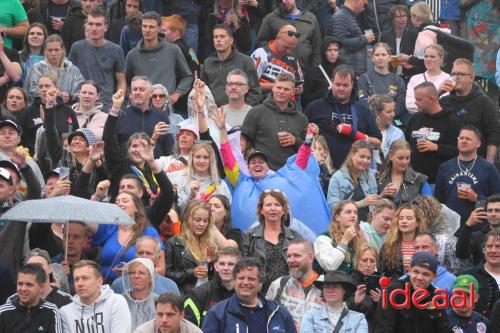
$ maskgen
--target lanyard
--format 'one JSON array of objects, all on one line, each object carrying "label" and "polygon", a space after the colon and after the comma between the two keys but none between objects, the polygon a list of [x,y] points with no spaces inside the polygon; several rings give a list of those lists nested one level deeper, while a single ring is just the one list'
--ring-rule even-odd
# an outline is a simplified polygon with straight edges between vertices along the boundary
[{"label": "lanyard", "polygon": [[160,193],[160,189],[154,173],[152,173],[152,179],[157,188],[156,193],[152,191],[149,181],[146,179],[143,173],[140,169],[135,166],[130,166],[130,167],[134,174],[135,174],[140,178],[143,183],[144,187],[146,191],[150,197],[150,200],[154,200]]}]

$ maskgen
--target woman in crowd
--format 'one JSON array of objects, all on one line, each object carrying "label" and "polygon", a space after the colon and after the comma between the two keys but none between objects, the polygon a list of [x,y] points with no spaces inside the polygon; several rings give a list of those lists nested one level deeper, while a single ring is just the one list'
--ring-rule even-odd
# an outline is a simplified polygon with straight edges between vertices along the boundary
[{"label": "woman in crowd", "polygon": [[389,64],[391,60],[391,50],[388,44],[384,43],[378,43],[374,45],[372,59],[373,65],[373,69],[369,69],[366,73],[362,74],[358,82],[358,94],[360,98],[368,98],[372,96],[385,94],[391,97],[395,103],[395,115],[405,123],[409,120],[409,116],[406,111],[405,103],[406,89],[406,85],[400,76],[390,71]]},{"label": "woman in crowd", "polygon": [[329,207],[333,210],[338,203],[343,200],[352,200],[358,209],[358,215],[360,220],[366,220],[368,213],[368,207],[374,203],[377,199],[377,193],[376,180],[369,170],[371,161],[372,151],[369,143],[365,141],[357,141],[352,144],[351,149],[342,167],[333,174],[329,184],[327,199]]},{"label": "woman in crowd", "polygon": [[410,80],[408,84],[406,96],[406,106],[411,115],[419,111],[415,102],[414,89],[417,85],[423,82],[432,82],[438,90],[440,85],[446,80],[450,79],[450,75],[447,73],[441,70],[441,68],[444,62],[444,55],[445,51],[441,45],[437,44],[431,44],[425,48],[424,55],[424,63],[426,70],[424,73],[413,76]]},{"label": "woman in crowd", "polygon": [[165,86],[161,84],[155,84],[152,86],[151,105],[152,107],[158,110],[161,110],[167,113],[169,117],[171,133],[176,135],[178,124],[184,120],[180,114],[175,113],[169,100],[169,94]]},{"label": "woman in crowd", "polygon": [[241,242],[242,236],[241,230],[236,228],[232,228],[231,223],[231,205],[229,199],[225,196],[220,194],[216,194],[207,202],[210,204],[215,227],[214,232],[217,242],[221,248],[226,247],[238,247]]},{"label": "woman in crowd", "polygon": [[56,78],[60,89],[60,94],[65,104],[76,99],[79,88],[84,79],[78,68],[65,58],[65,52],[66,52],[62,38],[58,35],[51,35],[46,39],[44,47],[45,59],[32,66],[24,83],[24,87],[28,94],[29,101],[33,101],[39,95],[37,83],[39,79],[42,75],[50,74]]},{"label": "woman in crowd", "polygon": [[210,205],[200,200],[192,200],[186,209],[182,223],[181,235],[170,237],[166,243],[166,276],[170,278],[176,282],[181,292],[185,294],[191,290],[196,285],[200,285],[208,280],[209,272],[209,265],[215,258],[214,256],[216,247],[215,238],[213,231],[213,220]]},{"label": "woman in crowd", "polygon": [[369,326],[371,327],[376,306],[381,296],[381,291],[380,286],[377,286],[379,277],[377,275],[373,276],[377,267],[378,259],[377,249],[368,243],[364,243],[356,253],[355,260],[356,269],[350,274],[357,286],[356,293],[346,301],[348,308],[364,314]]},{"label": "woman in crowd", "polygon": [[23,88],[17,87],[12,87],[7,91],[5,100],[1,106],[0,119],[4,120],[7,119],[18,121],[22,113],[25,109],[27,105],[27,97],[26,93]]},{"label": "woman in crowd", "polygon": [[402,75],[405,82],[408,82],[411,76],[418,73],[414,71],[413,66],[406,63],[405,64],[401,64],[402,58],[398,55],[403,54],[410,55],[414,53],[415,43],[417,36],[417,32],[409,22],[409,11],[407,5],[396,5],[391,8],[390,13],[392,22],[392,27],[382,32],[380,37],[380,41],[386,43],[390,46],[393,55],[398,57],[398,65],[402,65],[396,68],[396,74]]},{"label": "woman in crowd", "polygon": [[396,105],[393,99],[388,95],[374,95],[369,98],[369,106],[371,110],[375,114],[377,125],[382,135],[382,139],[381,148],[373,151],[373,155],[372,168],[376,168],[377,171],[381,171],[383,167],[384,162],[388,156],[389,148],[394,141],[400,139],[404,140],[405,138],[403,131],[397,127],[393,125],[393,123],[396,113]]},{"label": "woman in crowd", "polygon": [[100,93],[100,89],[96,82],[92,80],[86,80],[81,86],[79,90],[79,101],[72,105],[72,110],[76,113],[78,122],[80,128],[86,128],[92,131],[95,135],[97,140],[101,140],[104,129],[104,126],[108,116],[105,112],[102,111],[103,104],[99,102]]},{"label": "woman in crowd", "polygon": [[398,206],[411,201],[419,195],[432,195],[432,191],[427,181],[427,176],[417,172],[412,169],[410,164],[411,148],[408,142],[404,140],[396,140],[391,144],[385,164],[384,168],[381,173],[377,183],[379,194],[393,201]]},{"label": "woman in crowd", "polygon": [[360,227],[365,239],[372,246],[376,248],[377,252],[380,250],[385,240],[385,237],[396,212],[396,207],[393,202],[387,199],[380,199],[371,206],[368,222],[360,221]]},{"label": "woman in crowd", "polygon": [[152,236],[159,239],[159,235],[155,228],[150,225],[146,217],[142,200],[134,194],[127,192],[121,192],[116,198],[115,203],[129,215],[131,219],[136,223],[132,225],[107,225],[103,224],[97,225],[89,225],[89,230],[94,233],[92,240],[92,246],[97,246],[101,247],[99,261],[102,267],[103,278],[109,283],[116,279],[123,270],[123,265],[136,257],[136,240],[140,237],[144,235]]},{"label": "woman in crowd", "polygon": [[24,37],[23,42],[23,49],[19,53],[19,57],[21,62],[22,72],[22,77],[20,83],[22,85],[27,76],[27,74],[33,65],[39,62],[44,59],[44,47],[45,41],[48,36],[47,28],[42,24],[38,22],[34,22],[36,23],[31,24],[27,32]]},{"label": "woman in crowd", "polygon": [[358,210],[354,202],[348,200],[344,200],[337,203],[332,213],[333,216],[328,231],[318,237],[314,243],[315,255],[316,260],[324,271],[335,270],[340,270],[350,274],[354,266],[354,259],[355,255],[365,241],[360,230],[358,219]]},{"label": "woman in crowd", "polygon": [[320,168],[320,173],[319,178],[323,191],[326,197],[328,192],[328,188],[331,177],[335,170],[333,166],[328,145],[325,138],[321,135],[316,135],[313,139],[311,147],[312,152],[315,159],[318,163]]},{"label": "woman in crowd", "polygon": [[288,246],[292,240],[302,238],[299,233],[291,229],[285,224],[286,218],[289,213],[288,203],[283,193],[277,189],[272,190],[265,190],[261,193],[257,207],[257,213],[260,224],[247,230],[243,235],[243,239],[241,245],[242,256],[250,256],[255,257],[260,260],[266,273],[266,278],[263,285],[262,290],[265,293],[270,285],[275,279],[288,274],[287,255],[287,250]]},{"label": "woman in crowd", "polygon": [[416,28],[417,36],[414,43],[414,49],[407,53],[402,51],[399,55],[399,60],[401,60],[406,67],[413,66],[413,73],[421,73],[425,71],[424,62],[424,51],[427,46],[436,43],[436,33],[431,30],[424,29],[427,27],[434,25],[433,20],[434,20],[430,6],[425,2],[419,2],[410,7],[411,23],[415,30]]},{"label": "woman in crowd", "polygon": [[[306,71],[304,79],[305,82],[304,87],[304,92],[302,96],[304,106],[313,101],[322,97],[330,88],[330,80],[325,77],[319,66]],[[341,43],[332,37],[326,37],[322,45],[322,54],[321,52],[322,60],[321,65],[329,78],[330,78],[335,68],[339,65],[344,63],[340,57]]]},{"label": "woman in crowd", "polygon": [[125,292],[122,294],[126,299],[130,312],[132,320],[132,330],[135,330],[139,326],[146,322],[155,318],[156,316],[156,312],[155,301],[158,296],[153,291],[154,284],[156,273],[154,265],[150,259],[144,258],[136,258],[125,265],[123,269],[123,283]]},{"label": "woman in crowd", "polygon": [[414,241],[417,234],[426,230],[425,222],[422,218],[422,214],[420,209],[408,203],[404,203],[398,210],[394,218],[390,228],[387,234],[385,242],[380,251],[380,259],[378,271],[391,278],[396,279],[409,271],[410,267],[411,259],[414,253]]},{"label": "woman in crowd", "polygon": [[[59,137],[66,133],[67,134],[73,132],[79,128],[76,115],[71,108],[64,104],[56,77],[48,74],[44,74],[38,78],[38,93],[40,97],[35,100],[20,116],[19,121],[23,131],[22,140],[22,145],[27,148],[32,156],[35,154],[35,143],[37,136],[37,129],[43,125],[45,117],[45,108],[54,108],[56,127]],[[57,95],[52,95],[53,92]]]},{"label": "woman in crowd", "polygon": [[178,204],[181,209],[185,208],[189,200],[196,199],[200,199],[207,202],[213,195],[218,194],[224,195],[230,199],[231,193],[226,183],[220,177],[217,169],[215,153],[210,144],[204,143],[196,144],[192,149],[188,162],[187,173],[186,177],[182,180],[182,184],[178,188]]}]

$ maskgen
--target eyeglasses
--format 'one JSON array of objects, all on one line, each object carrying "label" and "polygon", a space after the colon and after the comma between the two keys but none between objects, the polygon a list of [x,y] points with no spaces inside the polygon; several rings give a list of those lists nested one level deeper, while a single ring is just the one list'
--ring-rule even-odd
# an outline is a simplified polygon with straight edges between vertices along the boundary
[{"label": "eyeglasses", "polygon": [[277,193],[284,194],[282,190],[278,189],[267,189],[263,191],[264,194]]},{"label": "eyeglasses", "polygon": [[230,86],[235,86],[239,88],[240,88],[247,85],[246,83],[240,82],[226,82],[226,86],[232,87]]},{"label": "eyeglasses", "polygon": [[453,77],[462,78],[466,76],[472,76],[472,74],[468,73],[453,72],[450,76]]},{"label": "eyeglasses", "polygon": [[287,31],[287,35],[290,37],[293,37],[300,38],[300,33],[298,32],[291,31]]},{"label": "eyeglasses", "polygon": [[164,98],[167,96],[164,94],[153,94],[152,97],[153,99],[157,99]]}]

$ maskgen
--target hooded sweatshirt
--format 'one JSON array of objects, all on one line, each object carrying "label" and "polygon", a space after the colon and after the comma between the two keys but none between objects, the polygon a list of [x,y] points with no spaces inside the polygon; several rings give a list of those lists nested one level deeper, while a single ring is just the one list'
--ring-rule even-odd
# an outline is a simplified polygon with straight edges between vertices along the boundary
[{"label": "hooded sweatshirt", "polygon": [[108,116],[107,113],[102,111],[103,105],[102,103],[98,103],[95,107],[88,112],[84,112],[80,110],[80,103],[76,103],[71,106],[76,115],[80,128],[87,128],[93,132],[96,136],[96,140],[101,140],[104,128],[104,126]]},{"label": "hooded sweatshirt", "polygon": [[[412,152],[411,159],[414,170],[428,176],[428,182],[434,185],[438,168],[442,163],[453,157],[458,155],[457,144],[456,144],[462,122],[450,111],[446,110],[433,114],[429,114],[422,112],[415,113],[410,120],[406,129],[406,140],[410,143]],[[426,139],[438,145],[437,151],[419,152],[417,148],[417,139]]]},{"label": "hooded sweatshirt", "polygon": [[123,296],[115,294],[108,285],[101,286],[100,295],[92,305],[86,305],[81,302],[79,296],[75,294],[73,302],[65,306],[60,309],[61,315],[63,322],[63,332],[70,333],[91,333],[95,332],[112,333],[125,333],[131,332],[131,317],[127,303]]},{"label": "hooded sweatshirt", "polygon": [[[153,292],[154,284],[154,277],[156,274],[154,265],[150,259],[144,258],[136,258],[125,265],[123,272],[123,283],[125,292],[121,294],[125,297],[130,311],[132,322],[132,330],[135,330],[139,326],[148,321],[155,318],[156,314],[155,301],[159,296]],[[141,300],[134,299],[131,294],[133,288],[129,272],[130,272],[132,263],[138,263],[146,267],[149,273],[150,284],[149,293],[147,297]]]},{"label": "hooded sweatshirt", "polygon": [[[306,117],[298,108],[295,102],[289,101],[287,108],[280,111],[274,101],[271,93],[263,103],[251,109],[246,116],[242,126],[242,132],[246,133],[254,143],[256,150],[263,152],[267,157],[269,161],[268,165],[272,170],[276,170],[282,167],[286,162],[288,158],[297,152],[305,137],[308,122]],[[295,145],[286,147],[282,147],[279,142],[278,132],[285,131],[292,134],[296,138]]]}]

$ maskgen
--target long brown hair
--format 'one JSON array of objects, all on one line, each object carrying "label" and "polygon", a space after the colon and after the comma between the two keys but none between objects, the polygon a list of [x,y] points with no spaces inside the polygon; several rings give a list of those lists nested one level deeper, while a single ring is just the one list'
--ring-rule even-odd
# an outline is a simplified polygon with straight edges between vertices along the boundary
[{"label": "long brown hair", "polygon": [[[341,231],[340,223],[336,221],[336,217],[338,217],[342,212],[346,205],[351,204],[355,207],[354,202],[349,200],[344,200],[339,202],[338,202],[332,212],[332,220],[329,226],[329,230],[328,230],[333,241],[337,244],[341,241],[343,235],[343,231]],[[359,220],[356,224],[356,229],[357,233],[353,240],[353,246],[355,253],[357,253],[365,241],[362,236],[359,224]],[[345,261],[349,262],[353,259],[348,251],[346,251],[345,256]]]},{"label": "long brown hair", "polygon": [[133,202],[136,207],[137,212],[135,214],[134,219],[135,223],[132,227],[133,231],[132,237],[130,239],[127,243],[125,250],[126,251],[132,246],[136,243],[137,239],[144,235],[144,231],[149,224],[149,222],[145,214],[144,207],[143,203],[141,198],[134,194],[128,191],[124,191],[119,193],[117,197],[123,194],[129,195]]},{"label": "long brown hair", "polygon": [[37,22],[33,22],[29,27],[23,39],[23,48],[19,53],[20,60],[23,62],[27,60],[29,56],[30,52],[30,47],[28,43],[28,37],[31,30],[36,27],[41,29],[44,36],[43,38],[44,42],[42,46],[40,51],[40,55],[44,55],[45,40],[46,40],[48,36],[48,32],[46,26],[41,23]]},{"label": "long brown hair", "polygon": [[397,266],[401,251],[402,232],[399,229],[399,217],[402,210],[411,210],[414,212],[417,223],[417,227],[415,231],[415,237],[418,233],[425,232],[427,228],[426,224],[422,217],[422,213],[420,209],[414,205],[408,203],[404,203],[397,211],[394,217],[390,227],[387,233],[386,238],[384,245],[384,250],[382,254],[386,259],[387,265],[390,270],[395,269]]},{"label": "long brown hair", "polygon": [[[372,150],[369,143],[365,141],[359,140],[352,144],[351,148],[341,168],[345,168],[348,172],[354,184],[358,184],[359,180],[359,176],[355,177],[354,169],[354,165],[352,159],[352,158],[359,150],[363,149],[367,149],[370,153],[371,156]],[[367,169],[365,172],[369,172]]]},{"label": "long brown hair", "polygon": [[[193,256],[198,261],[203,261],[207,259],[207,249],[210,247],[217,247],[211,230],[212,230],[214,224],[210,205],[203,201],[199,200],[194,200],[183,215],[185,217],[182,221],[182,229],[179,237],[185,240],[186,248]],[[191,225],[194,214],[199,210],[205,210],[209,216],[209,222],[204,233],[198,238],[191,232]]]},{"label": "long brown hair", "polygon": [[[380,176],[380,179],[384,179],[386,177],[391,175],[392,167],[392,162],[389,158],[394,155],[397,151],[402,150],[407,150],[411,152],[411,147],[409,143],[405,140],[403,139],[399,139],[394,141],[393,141],[390,146],[389,151],[385,160],[383,169]],[[407,166],[410,167],[410,165]]]}]

